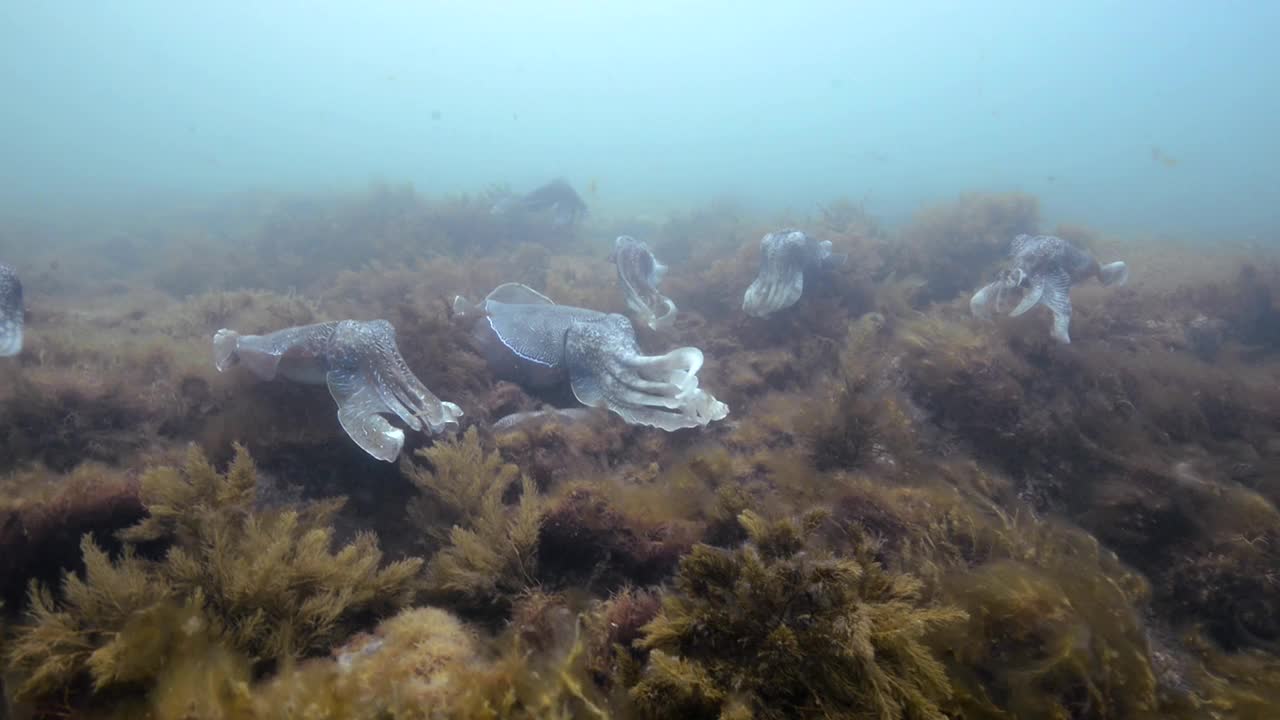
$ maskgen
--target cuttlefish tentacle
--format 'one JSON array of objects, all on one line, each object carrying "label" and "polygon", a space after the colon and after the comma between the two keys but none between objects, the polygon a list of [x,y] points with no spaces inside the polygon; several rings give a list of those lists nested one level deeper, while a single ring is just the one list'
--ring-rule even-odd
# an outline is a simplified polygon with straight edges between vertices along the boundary
[{"label": "cuttlefish tentacle", "polygon": [[437,433],[456,427],[463,412],[457,405],[440,400],[423,385],[408,367],[398,350],[393,326],[384,319],[366,322],[347,320],[281,329],[266,335],[243,335],[224,328],[214,335],[215,364],[220,372],[239,362],[264,381],[279,377],[307,384],[325,384],[338,407],[337,417],[346,434],[371,456],[389,462],[395,460],[404,444],[404,431],[391,425],[384,415],[395,415],[414,431]]}]

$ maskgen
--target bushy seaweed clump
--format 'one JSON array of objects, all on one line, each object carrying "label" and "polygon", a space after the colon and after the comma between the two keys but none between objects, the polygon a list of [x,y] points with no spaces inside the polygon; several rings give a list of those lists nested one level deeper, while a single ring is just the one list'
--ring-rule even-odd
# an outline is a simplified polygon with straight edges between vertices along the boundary
[{"label": "bushy seaweed clump", "polygon": [[1021,193],[969,194],[952,203],[924,209],[917,214],[891,247],[889,264],[899,276],[920,275],[925,281],[916,298],[916,303],[943,302],[953,299],[959,293],[976,289],[992,264],[1006,255],[1013,239],[1018,233],[1035,233],[1039,222],[1038,200],[1034,196]]},{"label": "bushy seaweed clump", "polygon": [[966,718],[1036,717],[1041,718],[1128,718],[1157,717],[1157,683],[1140,610],[1146,594],[1145,582],[1125,569],[1090,537],[1080,532],[1040,525],[1018,527],[1014,537],[1029,538],[1011,545],[1011,552],[972,569],[954,572],[941,581],[943,596],[966,610],[970,620],[939,635],[939,648],[944,648],[956,692],[949,709]]},{"label": "bushy seaweed clump", "polygon": [[83,539],[84,577],[69,573],[63,578],[60,601],[45,585],[32,583],[28,624],[19,628],[8,656],[21,680],[17,695],[33,699],[75,689],[83,679],[97,690],[120,685],[150,684],[167,662],[175,625],[154,619],[177,605],[210,626],[215,639],[257,663],[326,651],[368,618],[392,612],[413,600],[421,561],[412,558],[384,566],[374,535],[364,532],[335,553],[331,549],[334,530],[327,524],[341,503],[328,500],[303,509],[255,507],[257,474],[248,453],[240,446],[227,473],[218,473],[194,446],[183,468],[163,467],[149,471],[141,481],[141,498],[149,516],[121,534],[128,542],[167,542],[170,546],[160,561],[141,557],[129,547],[114,562],[89,535]]},{"label": "bushy seaweed clump", "polygon": [[523,640],[519,623],[497,640],[479,636],[450,614],[437,608],[413,608],[383,622],[372,635],[361,635],[336,651],[334,659],[308,661],[253,689],[248,711],[236,716],[251,720],[290,718],[313,720],[539,720],[598,720],[610,717],[606,704],[591,684],[585,672],[586,645],[574,616],[568,614],[554,631],[555,639],[535,647]]},{"label": "bushy seaweed clump", "polygon": [[935,630],[964,618],[964,613],[950,607],[929,607],[920,601],[920,582],[909,576],[885,572],[875,564],[828,556],[806,540],[825,519],[822,513],[773,523],[747,511],[739,517],[751,541],[735,551],[699,545],[681,562],[673,592],[664,598],[661,613],[645,627],[640,645],[651,653],[631,696],[643,718],[703,718],[736,717],[779,718],[816,717],[945,718],[940,707],[950,691],[946,672],[924,643]]},{"label": "bushy seaweed clump", "polygon": [[[1243,488],[1225,488],[1208,494],[1205,487],[1178,488],[1180,494],[1194,489],[1194,507],[1201,536],[1177,548],[1171,561],[1153,575],[1161,592],[1160,600],[1177,620],[1199,622],[1213,639],[1228,649],[1260,648],[1274,653],[1280,651],[1280,511],[1259,493]],[[1190,482],[1195,478],[1187,476],[1183,482]]]},{"label": "bushy seaweed clump", "polygon": [[[486,452],[473,425],[460,440],[445,441],[416,453],[431,464],[428,468],[405,461],[405,472],[422,493],[409,507],[410,516],[438,549],[427,568],[428,584],[433,592],[473,607],[501,610],[508,607],[513,597],[534,584],[537,570],[537,542],[545,505],[535,486],[516,466],[505,463],[497,451]],[[508,495],[519,481],[519,497],[512,505],[507,502]]]}]

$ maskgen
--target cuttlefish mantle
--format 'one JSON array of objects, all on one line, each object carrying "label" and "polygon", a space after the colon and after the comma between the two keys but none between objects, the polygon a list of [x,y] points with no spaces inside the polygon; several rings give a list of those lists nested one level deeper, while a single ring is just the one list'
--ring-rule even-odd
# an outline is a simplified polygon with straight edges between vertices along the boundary
[{"label": "cuttlefish mantle", "polygon": [[622,417],[627,423],[656,427],[667,431],[703,426],[727,416],[730,408],[699,387],[697,374],[703,363],[703,353],[695,347],[681,347],[659,356],[645,356],[639,350],[632,325],[625,316],[560,305],[518,282],[498,286],[477,306],[458,296],[454,302],[455,314],[475,322],[473,336],[495,373],[533,387],[544,387],[567,382],[577,400],[588,407],[604,407]]},{"label": "cuttlefish mantle", "polygon": [[215,365],[220,372],[240,363],[260,378],[268,381],[279,377],[306,384],[325,384],[338,407],[338,419],[346,434],[371,456],[389,462],[396,460],[405,440],[404,431],[391,425],[383,415],[395,415],[414,431],[426,429],[433,434],[457,427],[462,410],[454,404],[437,399],[410,370],[398,351],[393,325],[384,320],[363,321],[345,320],[282,329],[265,335],[243,335],[228,329],[218,330],[213,339]]}]

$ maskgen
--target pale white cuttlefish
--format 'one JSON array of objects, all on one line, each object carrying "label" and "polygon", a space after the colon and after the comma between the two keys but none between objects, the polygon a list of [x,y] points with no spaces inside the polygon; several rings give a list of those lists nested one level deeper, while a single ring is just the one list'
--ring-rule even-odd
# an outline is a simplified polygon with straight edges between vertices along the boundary
[{"label": "pale white cuttlefish", "polygon": [[802,297],[806,272],[821,267],[843,263],[847,256],[833,254],[831,241],[819,241],[798,230],[786,229],[764,235],[761,242],[760,267],[756,278],[744,293],[743,310],[749,315],[762,318],[793,305]]},{"label": "pale white cuttlefish", "polygon": [[457,427],[462,411],[456,404],[439,400],[411,371],[399,353],[392,324],[385,320],[362,321],[344,320],[282,329],[265,335],[243,335],[228,329],[218,330],[213,339],[215,365],[220,372],[240,363],[265,381],[280,377],[300,383],[326,385],[338,408],[338,421],[352,440],[373,457],[389,462],[396,460],[406,439],[403,430],[395,427],[382,415],[395,415],[414,431],[437,433]]},{"label": "pale white cuttlefish", "polygon": [[478,306],[459,296],[454,299],[455,314],[474,323],[473,336],[495,374],[534,388],[567,383],[578,401],[586,406],[607,408],[631,424],[648,425],[668,431],[703,426],[727,416],[729,408],[700,387],[697,374],[703,364],[703,353],[695,347],[681,347],[659,356],[641,354],[632,324],[625,316],[558,304],[524,285],[509,282],[494,289]]}]

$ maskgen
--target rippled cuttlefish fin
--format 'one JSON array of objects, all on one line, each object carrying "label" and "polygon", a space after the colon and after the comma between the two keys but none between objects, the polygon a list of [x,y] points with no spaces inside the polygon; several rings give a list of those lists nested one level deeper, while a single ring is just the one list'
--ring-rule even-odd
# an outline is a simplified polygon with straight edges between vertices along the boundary
[{"label": "rippled cuttlefish fin", "polygon": [[9,357],[18,355],[22,351],[24,335],[24,311],[22,286],[17,274],[13,269],[0,263],[0,357]]},{"label": "rippled cuttlefish fin", "polygon": [[562,356],[564,334],[568,328],[574,308],[548,311],[548,308],[559,308],[549,298],[519,283],[508,283],[498,287],[486,297],[482,307],[487,322],[500,342],[520,358],[544,366],[551,367],[559,365]]},{"label": "rippled cuttlefish fin", "polygon": [[623,316],[611,315],[606,321],[575,323],[566,335],[565,356],[573,394],[584,406],[608,408],[630,424],[648,425],[668,431],[703,426],[727,416],[729,407],[698,387],[697,374],[703,363],[702,351],[691,347],[680,348],[659,356],[644,356],[639,353],[630,324]]},{"label": "rippled cuttlefish fin", "polygon": [[658,287],[668,268],[658,261],[646,244],[626,235],[616,238],[613,257],[626,302],[631,311],[649,327],[654,330],[662,330],[673,326],[677,309],[674,302],[658,291]]},{"label": "rippled cuttlefish fin", "polygon": [[462,412],[456,404],[442,401],[429,391],[407,367],[396,346],[394,328],[384,319],[369,322],[345,321],[338,324],[329,353],[329,369],[325,379],[329,390],[338,407],[338,419],[343,428],[356,443],[373,457],[390,462],[397,458],[404,442],[404,431],[392,426],[383,414],[395,415],[413,430],[420,431],[424,426],[434,434],[457,425]]},{"label": "rippled cuttlefish fin", "polygon": [[510,282],[498,286],[485,297],[484,304],[495,303],[511,304],[516,305],[522,304],[539,305],[556,305],[551,299],[544,295],[521,283]]}]

